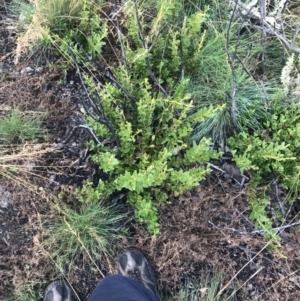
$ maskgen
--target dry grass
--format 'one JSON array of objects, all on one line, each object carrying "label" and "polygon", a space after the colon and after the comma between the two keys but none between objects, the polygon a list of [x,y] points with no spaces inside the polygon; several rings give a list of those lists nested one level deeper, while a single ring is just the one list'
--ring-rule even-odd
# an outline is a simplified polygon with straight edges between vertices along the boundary
[{"label": "dry grass", "polygon": [[[68,26],[68,24],[76,22],[82,18],[82,12],[84,11],[87,4],[87,0],[29,0],[29,4],[32,8],[33,13],[30,17],[30,23],[26,26],[26,19],[24,25],[25,29],[24,34],[18,38],[16,50],[15,63],[18,62],[22,54],[26,52],[28,48],[38,41],[48,37],[49,35],[49,30],[53,30],[58,29],[61,24]],[[22,0],[18,2],[25,4]]]},{"label": "dry grass", "polygon": [[37,188],[30,179],[32,177],[39,177],[43,178],[43,176],[38,174],[35,169],[39,167],[46,167],[44,166],[39,166],[39,162],[41,162],[42,157],[49,153],[58,152],[58,150],[51,147],[49,144],[44,143],[42,144],[34,144],[12,145],[8,145],[0,146],[0,175],[5,177],[17,183],[21,184],[30,189],[36,190]]}]

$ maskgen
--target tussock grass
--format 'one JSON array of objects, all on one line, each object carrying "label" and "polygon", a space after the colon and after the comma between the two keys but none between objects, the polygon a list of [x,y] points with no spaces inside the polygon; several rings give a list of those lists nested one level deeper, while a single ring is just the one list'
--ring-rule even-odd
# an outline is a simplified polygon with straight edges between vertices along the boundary
[{"label": "tussock grass", "polygon": [[28,112],[21,112],[17,110],[13,109],[6,112],[4,116],[0,117],[0,144],[7,145],[18,143],[24,143],[27,141],[35,141],[43,137],[46,131],[42,127],[42,125],[45,115],[44,113]]},{"label": "tussock grass", "polygon": [[[76,31],[77,28],[84,30],[83,25],[87,22],[89,12],[96,2],[93,0],[29,0],[29,3],[22,0],[15,0],[12,5],[12,9],[15,15],[19,15],[19,20],[22,25],[24,32],[18,39],[16,53],[15,63],[17,63],[23,53],[24,53],[30,48],[39,44],[42,46],[48,45],[49,47],[53,42],[50,33],[58,35],[58,37],[63,38]],[[82,32],[82,34],[87,34],[87,32]],[[87,25],[84,29],[88,29]],[[100,5],[101,2],[96,5]]]},{"label": "tussock grass", "polygon": [[42,127],[45,114],[43,113],[29,112],[23,112],[13,109],[11,110],[7,110],[4,115],[0,119],[0,175],[29,188],[35,189],[35,186],[31,184],[26,179],[31,176],[37,176],[33,169],[42,156],[50,152],[56,152],[48,144],[40,143],[33,144],[45,136],[45,131]]},{"label": "tussock grass", "polygon": [[180,289],[178,293],[173,297],[169,298],[162,296],[161,300],[164,301],[232,301],[233,297],[225,293],[218,295],[218,294],[224,285],[224,280],[221,272],[215,272],[205,271],[200,279],[194,280],[187,279]]},{"label": "tussock grass", "polygon": [[206,280],[201,283],[191,284],[193,283],[186,283],[182,289],[180,291],[178,297],[174,300],[179,301],[230,301],[233,299],[231,298],[227,299],[226,297],[216,297],[220,288],[220,285],[222,285],[222,276],[216,273],[210,281],[209,280],[207,276]]},{"label": "tussock grass", "polygon": [[[32,281],[33,282],[27,282],[20,285],[17,289],[15,296],[16,299],[13,300],[17,301],[35,301],[42,300],[44,293],[44,288],[43,290],[42,285],[40,282],[36,282]],[[7,301],[11,301],[9,300],[4,300]]]},{"label": "tussock grass", "polygon": [[[242,30],[239,24],[234,18],[230,25],[230,11],[227,5],[218,1],[197,0],[187,4],[188,12],[210,6],[209,15],[205,23],[206,29],[206,37],[197,62],[193,70],[189,70],[190,82],[188,90],[192,95],[195,107],[193,113],[209,105],[225,105],[224,109],[216,114],[214,118],[195,124],[192,139],[198,142],[202,137],[210,137],[218,145],[225,146],[227,137],[232,135],[234,131],[231,114],[232,108],[232,94],[235,86],[236,90],[235,94],[237,126],[236,130],[240,131],[245,127],[257,131],[269,117],[268,104],[275,96],[276,90],[276,81],[272,79],[275,74],[279,78],[282,62],[282,52],[281,45],[273,39],[268,40],[265,63],[264,88],[260,85],[256,79],[261,71],[261,67],[259,58],[262,50],[260,32],[254,32],[250,35],[246,30]],[[228,53],[234,58],[234,76],[229,60]]]},{"label": "tussock grass", "polygon": [[114,244],[119,241],[124,236],[125,231],[121,224],[126,217],[126,213],[120,212],[120,207],[109,205],[102,201],[87,203],[81,203],[78,211],[72,209],[66,205],[60,204],[54,207],[59,217],[54,219],[54,222],[44,227],[48,230],[49,236],[45,241],[45,248],[49,249],[49,253],[54,260],[59,269],[63,269],[68,266],[72,266],[72,263],[83,255],[96,265],[95,261],[99,259],[106,260],[114,253]]}]

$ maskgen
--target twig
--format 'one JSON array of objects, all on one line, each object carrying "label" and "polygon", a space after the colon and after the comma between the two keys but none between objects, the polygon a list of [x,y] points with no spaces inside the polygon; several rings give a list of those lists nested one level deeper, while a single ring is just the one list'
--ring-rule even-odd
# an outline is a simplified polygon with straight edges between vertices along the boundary
[{"label": "twig", "polygon": [[118,148],[118,150],[120,146],[120,142],[114,129],[109,122],[106,117],[104,113],[104,110],[101,104],[100,97],[97,91],[95,91],[95,95],[101,108],[102,115],[100,116],[101,118],[99,122],[103,124],[108,127],[108,128],[112,134],[116,142]]},{"label": "twig", "polygon": [[258,78],[252,73],[249,71],[247,67],[243,62],[237,54],[236,56],[237,60],[238,60],[242,67],[245,72],[257,82],[259,83],[261,87],[263,92],[268,105],[269,108],[270,100],[268,94],[266,90],[265,85],[263,80]]},{"label": "twig", "polygon": [[150,65],[148,53],[149,53],[149,50],[147,48],[142,32],[142,28],[140,23],[138,11],[137,2],[138,1],[134,0],[135,12],[137,22],[139,37],[141,41],[143,48],[144,49],[146,53],[145,57],[145,61],[147,66],[148,71],[152,79],[162,93],[167,97],[168,95],[167,91],[164,89],[158,81]]},{"label": "twig", "polygon": [[286,0],[283,7],[281,11],[281,14],[284,14],[288,3],[290,0]]},{"label": "twig", "polygon": [[61,142],[61,145],[63,145],[67,143],[74,134],[77,129],[82,128],[86,130],[91,136],[100,146],[104,146],[99,140],[94,133],[92,129],[93,128],[91,128],[87,126],[81,125],[74,127],[69,133],[67,137]]},{"label": "twig", "polygon": [[236,105],[236,97],[235,99],[237,88],[237,82],[235,68],[234,64],[234,60],[229,50],[229,37],[232,24],[235,12],[237,7],[237,3],[235,3],[234,7],[227,30],[226,37],[226,46],[225,50],[227,54],[229,63],[231,68],[233,80],[232,78],[232,92],[230,96],[232,101],[231,108],[231,117],[233,125],[236,130],[237,127],[237,123],[236,110],[237,112]]},{"label": "twig", "polygon": [[[246,253],[250,253],[256,256],[257,256],[258,252],[253,251],[247,248],[245,248],[241,246],[237,246],[237,248],[238,248]],[[267,261],[272,265],[269,266],[274,266],[275,262],[269,258],[263,255],[262,255],[261,259],[262,258]],[[289,274],[291,273],[284,265],[280,263],[280,267],[285,273]],[[300,279],[298,275],[296,275],[296,277],[299,283],[300,283]],[[300,285],[299,284],[294,282],[299,289],[300,287]],[[278,264],[277,262],[276,264]]]},{"label": "twig", "polygon": [[205,162],[206,164],[210,166],[210,167],[223,173],[226,173],[224,170],[213,164],[209,162]]},{"label": "twig", "polygon": [[[116,6],[115,7],[114,11],[111,12],[108,17],[111,19],[114,19],[125,5],[132,0],[127,0],[125,1],[121,4],[117,6]],[[116,1],[115,2],[114,0],[115,4],[116,5]]]},{"label": "twig", "polygon": [[256,6],[254,5],[250,8],[244,3],[238,0],[226,0],[226,2],[230,4],[232,7],[232,2],[234,2],[234,6],[237,5],[245,11],[246,11],[247,15],[243,15],[246,17],[258,20],[261,20],[261,14],[252,10]]},{"label": "twig", "polygon": [[[297,274],[300,270],[300,269],[298,269],[290,273],[284,277],[281,278],[270,286],[264,291],[254,299],[251,300],[255,301],[262,300],[261,298],[263,294],[264,294],[268,291],[270,290],[281,282],[285,279],[289,279],[290,282],[292,280],[290,279],[294,279],[290,277],[293,275],[296,275],[297,277]],[[293,281],[295,285],[299,287],[299,284],[294,281]]]},{"label": "twig", "polygon": [[[262,39],[261,37],[262,50],[260,55],[261,71],[262,76],[265,72],[265,62],[264,64],[265,59],[266,45],[267,40],[267,36],[265,31],[262,31],[261,33]],[[261,19],[260,21],[263,28],[265,27],[265,22],[264,22],[266,15],[266,1],[264,0],[260,0],[260,7]]]},{"label": "twig", "polygon": [[[123,62],[124,67],[127,72],[128,70],[127,61],[124,47],[123,40],[122,36],[123,36],[121,31],[119,19],[117,14],[114,14],[114,15],[116,18],[116,26],[118,35],[120,42],[122,56]],[[115,9],[117,9],[117,4],[116,0],[114,0]]]},{"label": "twig", "polygon": [[265,99],[266,99],[268,108],[270,108],[270,100],[264,84],[264,81],[261,79],[257,79],[258,83],[261,85],[263,93],[264,93]]},{"label": "twig", "polygon": [[[237,246],[237,248],[238,248],[246,253],[247,253],[247,252],[252,254],[257,255],[258,253],[247,248],[241,246]],[[272,260],[267,257],[263,255],[262,256],[263,260],[264,259],[273,265],[274,263]]]},{"label": "twig", "polygon": [[[247,45],[247,53],[245,59],[245,67],[246,69],[249,61],[250,54],[252,49],[252,43],[251,43]],[[248,27],[247,27],[246,27],[249,34],[250,30]]]},{"label": "twig", "polygon": [[300,24],[297,24],[299,25],[295,25],[297,26],[295,27],[292,39],[292,45],[296,44],[295,43],[296,36],[300,28]]},{"label": "twig", "polygon": [[121,90],[123,91],[123,92],[133,103],[137,101],[136,100],[121,83],[116,79],[111,71],[107,68],[102,67],[99,63],[95,62],[92,57],[88,55],[76,37],[76,36],[73,35],[73,37],[77,44],[88,60],[89,62],[93,63],[96,68],[104,75],[104,77],[112,83]]},{"label": "twig", "polygon": [[[293,33],[292,43],[288,42],[285,37],[281,34],[280,34],[274,29],[281,29],[282,27],[278,24],[276,19],[272,17],[265,17],[265,19],[263,19],[260,13],[254,11],[245,4],[238,0],[226,0],[227,3],[232,6],[232,2],[234,2],[234,7],[237,5],[244,10],[248,14],[244,15],[244,20],[246,16],[248,20],[248,21],[247,25],[252,28],[260,30],[265,33],[269,33],[275,36],[290,50],[297,53],[300,53],[300,48],[296,47],[295,45],[295,41],[296,35],[299,29],[300,24],[297,25],[294,30]],[[264,24],[263,25],[263,26],[254,25],[250,19],[254,19],[259,21]],[[275,23],[271,25],[270,23]],[[286,5],[287,4],[285,4],[284,9]]]},{"label": "twig", "polygon": [[281,239],[283,241],[291,247],[298,253],[300,253],[300,249],[299,248],[298,249],[296,245],[289,240],[286,234],[286,233],[283,232],[279,234],[279,236]]},{"label": "twig", "polygon": [[165,28],[168,24],[169,23],[165,23],[159,30],[156,36],[152,42],[149,48],[148,49],[148,54],[149,54],[154,46],[155,46],[158,39],[161,34]]},{"label": "twig", "polygon": [[234,228],[220,227],[217,226],[210,221],[208,221],[208,223],[217,229],[222,230],[231,231],[238,234],[243,235],[248,235],[263,234],[272,231],[281,231],[295,226],[300,225],[300,218],[298,221],[290,224],[274,228],[268,229],[255,230],[251,232],[241,231],[238,230]]},{"label": "twig", "polygon": [[[226,173],[226,171],[213,164],[209,162],[205,162],[206,164],[210,166],[210,167],[219,171],[223,173]],[[249,181],[249,178],[246,176],[242,174],[239,175],[245,179],[245,180]]]},{"label": "twig", "polygon": [[280,199],[279,194],[278,184],[276,176],[274,170],[272,169],[271,171],[272,183],[274,187],[275,191],[276,200],[280,208],[280,210],[283,216],[285,216],[285,210],[283,205]]},{"label": "twig", "polygon": [[[218,293],[215,297],[214,300],[215,300],[222,295],[222,294],[225,290],[239,274],[240,272],[244,270],[246,266],[247,266],[257,257],[259,253],[256,255],[243,266],[231,279]],[[265,243],[267,244],[259,251],[262,252],[269,244],[270,243]]]},{"label": "twig", "polygon": [[[282,49],[283,47],[282,51],[283,53],[282,64],[283,66],[286,62],[286,48],[284,44],[281,45],[283,46]],[[285,26],[283,24],[282,20],[279,20],[282,22],[280,22],[282,33],[283,31],[283,37],[286,38],[285,33]]]},{"label": "twig", "polygon": [[261,267],[243,283],[235,290],[223,301],[226,301],[231,300],[231,299],[236,293],[238,291],[244,286],[259,273],[261,273],[259,272],[265,268],[263,267]]},{"label": "twig", "polygon": [[[74,64],[75,64],[80,81],[83,88],[90,103],[90,104],[99,116],[103,115],[102,114],[97,107],[94,102],[89,95],[89,93],[83,80],[79,66],[76,60],[75,55],[72,49],[68,46],[68,48]],[[82,104],[87,113],[95,120],[97,121],[98,118],[94,116],[90,112],[85,105],[83,100],[80,98]]]},{"label": "twig", "polygon": [[262,27],[251,24],[249,26],[256,29],[261,30],[263,30],[275,36],[284,43],[285,46],[290,50],[300,54],[300,48],[296,47],[292,44],[291,44],[281,35],[276,31],[270,28],[262,28]]},{"label": "twig", "polygon": [[[181,67],[181,78],[184,78],[185,70],[185,62],[183,52],[182,34],[179,35],[180,39],[179,50],[180,51]],[[182,27],[184,21],[182,21],[181,24],[181,29]],[[182,15],[182,10],[181,13]]]},{"label": "twig", "polygon": [[[98,103],[98,107],[90,96],[82,77],[79,66],[75,58],[75,57],[74,53],[70,47],[68,47],[72,58],[75,65],[77,69],[77,72],[79,76],[81,83],[82,86],[89,100],[92,107],[96,112],[98,114],[98,118],[94,116],[91,113],[86,107],[83,100],[81,102],[85,109],[88,114],[96,121],[108,127],[114,138],[119,149],[120,143],[118,138],[113,128],[107,119],[104,112],[101,102],[100,97],[97,91],[94,91],[94,95],[96,96]],[[94,135],[94,140],[96,136],[93,134],[91,135]],[[99,109],[100,106],[100,111]],[[83,127],[85,126],[80,126]]]}]

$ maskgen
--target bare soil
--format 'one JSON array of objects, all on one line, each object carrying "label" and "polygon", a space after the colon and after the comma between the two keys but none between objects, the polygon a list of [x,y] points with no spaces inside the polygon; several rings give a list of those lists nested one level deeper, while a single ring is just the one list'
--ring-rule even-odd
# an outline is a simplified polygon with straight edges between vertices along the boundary
[{"label": "bare soil", "polygon": [[[225,283],[229,283],[228,292],[242,286],[235,296],[235,300],[294,301],[300,300],[300,248],[298,228],[291,228],[282,232],[282,246],[279,252],[272,252],[261,235],[240,235],[224,228],[234,228],[240,231],[250,232],[255,229],[249,218],[247,198],[247,188],[236,188],[232,179],[228,179],[213,171],[208,178],[195,189],[179,196],[170,195],[168,203],[159,204],[159,218],[161,226],[161,233],[155,241],[142,226],[133,221],[129,224],[130,236],[118,247],[119,251],[125,246],[135,246],[142,250],[152,263],[160,290],[167,292],[175,292],[185,280],[192,281],[215,269],[223,271]],[[40,171],[43,178],[25,176],[27,181],[38,187],[43,187],[42,194],[0,176],[0,300],[15,300],[19,287],[25,283],[38,283],[42,289],[51,281],[60,276],[53,263],[45,254],[41,246],[44,232],[43,223],[53,213],[49,206],[51,195],[61,190],[70,191],[79,186],[87,178],[92,178],[95,172],[93,165],[87,160],[78,164],[87,137],[82,133],[59,153],[49,154],[43,158],[43,165],[48,167]],[[13,64],[16,35],[3,9],[0,15],[0,117],[7,108],[16,107],[22,110],[27,110],[48,112],[45,123],[48,133],[48,144],[62,142],[69,130],[82,122],[73,79],[74,71],[70,70],[67,74],[58,68],[48,68],[46,58],[38,52],[29,60],[23,60],[17,65]],[[86,300],[102,276],[86,258],[80,258],[68,273],[68,279],[78,293],[82,300]],[[95,260],[104,275],[115,273],[114,259],[105,263]],[[291,219],[299,212],[296,207]],[[54,63],[60,64],[59,57]],[[53,185],[53,180],[60,185]]]}]

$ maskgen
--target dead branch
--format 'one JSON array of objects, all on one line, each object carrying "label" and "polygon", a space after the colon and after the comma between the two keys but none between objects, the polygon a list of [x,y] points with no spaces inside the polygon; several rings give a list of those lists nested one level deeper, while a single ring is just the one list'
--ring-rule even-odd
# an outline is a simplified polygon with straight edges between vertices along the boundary
[{"label": "dead branch", "polygon": [[[127,72],[128,70],[127,61],[124,46],[123,39],[123,35],[121,29],[119,20],[118,15],[117,13],[116,13],[112,15],[115,17],[116,21],[116,26],[119,39],[120,43],[121,50],[123,62],[124,67]],[[114,0],[115,11],[116,9],[118,12],[118,8],[116,0]]]},{"label": "dead branch", "polygon": [[[267,36],[265,31],[263,30],[261,33],[261,40],[262,50],[260,55],[261,73],[262,74],[266,73],[265,72],[265,56],[267,40]],[[263,28],[265,27],[263,19],[264,21],[266,17],[266,1],[264,0],[260,0],[259,2],[260,6],[261,20],[260,18],[261,25]]]},{"label": "dead branch", "polygon": [[271,171],[272,183],[274,187],[275,191],[276,200],[279,206],[281,212],[284,217],[285,215],[285,210],[283,205],[280,199],[278,186],[278,182],[276,176],[276,175],[273,169]]},{"label": "dead branch", "polygon": [[[295,42],[296,36],[300,28],[300,24],[295,25],[292,31],[292,41],[290,42],[286,39],[284,30],[286,26],[280,17],[280,16],[275,17],[266,15],[264,7],[265,7],[265,0],[261,0],[260,5],[261,12],[253,10],[253,7],[250,7],[238,0],[225,0],[233,9],[233,13],[241,14],[245,24],[251,28],[259,30],[262,32],[263,38],[266,37],[267,33],[277,37],[284,45],[288,49],[296,53],[300,53],[300,48],[295,46]],[[281,14],[283,13],[287,5],[287,1],[286,1],[280,13]],[[256,19],[261,25],[259,26],[253,23]],[[236,5],[241,9],[239,10],[235,9]],[[240,12],[240,10],[245,11],[245,14]]]},{"label": "dead branch", "polygon": [[74,127],[68,134],[66,138],[60,143],[64,145],[65,144],[69,141],[76,131],[81,128],[86,130],[95,141],[96,142],[101,146],[104,146],[99,140],[96,136],[91,128],[87,126],[81,125]]},{"label": "dead branch", "polygon": [[[255,29],[262,30],[275,36],[291,51],[295,52],[300,54],[300,48],[296,47],[293,43],[289,43],[285,38],[276,31],[271,28],[264,27],[264,28],[261,27],[253,24],[249,24],[249,26]],[[298,24],[297,26],[297,27],[299,31]]]},{"label": "dead branch", "polygon": [[[232,104],[231,105],[231,115],[232,123],[235,129],[237,128],[237,119],[236,114],[237,110],[236,105],[236,101],[237,81],[234,60],[234,56],[230,53],[229,48],[229,40],[230,30],[232,25],[235,12],[237,8],[237,3],[235,3],[233,10],[227,30],[226,37],[226,42],[225,51],[226,51],[231,70],[232,74],[232,91],[231,96],[230,94]],[[238,43],[237,42],[235,49],[236,51],[237,47]]]},{"label": "dead branch", "polygon": [[238,174],[242,177],[242,181],[241,183],[236,179],[232,176],[227,173],[226,171],[215,165],[209,162],[204,162],[213,169],[217,170],[223,173],[223,174],[227,174],[228,175],[238,184],[239,184],[240,187],[243,187],[245,180],[249,181],[249,178],[246,176],[242,174]]},{"label": "dead branch", "polygon": [[[89,62],[93,63],[93,64],[97,70],[101,72],[105,79],[110,82],[121,90],[134,104],[136,102],[136,100],[120,82],[115,78],[113,74],[109,69],[110,68],[105,68],[98,63],[99,62],[94,61],[92,57],[88,55],[86,51],[84,49],[81,44],[78,40],[74,34],[73,37],[80,49],[84,54]],[[72,58],[74,61],[73,56],[75,59],[74,52],[73,54]]]},{"label": "dead branch", "polygon": [[[73,50],[69,47],[68,46],[70,54],[77,69],[77,73],[78,73],[81,84],[84,90],[92,108],[94,109],[98,116],[96,116],[92,113],[90,111],[85,105],[83,100],[81,100],[81,102],[84,107],[84,108],[89,115],[96,121],[106,126],[110,131],[113,136],[119,150],[120,144],[119,140],[113,128],[110,123],[106,117],[106,116],[101,103],[100,97],[97,91],[94,91],[94,96],[96,97],[98,104],[97,102],[97,106],[94,101],[91,97],[83,80],[79,66],[76,60]],[[94,134],[92,130],[89,128],[85,126],[78,126],[81,127],[86,128],[92,136],[95,141],[95,137],[98,144],[100,143],[103,146]]]},{"label": "dead branch", "polygon": [[300,225],[300,218],[298,221],[287,225],[282,226],[269,229],[253,230],[255,231],[248,232],[244,231],[240,231],[234,228],[220,227],[217,226],[210,221],[207,222],[215,228],[221,230],[231,231],[238,234],[243,235],[252,235],[259,234],[261,235],[271,231],[281,231],[295,226]]}]

